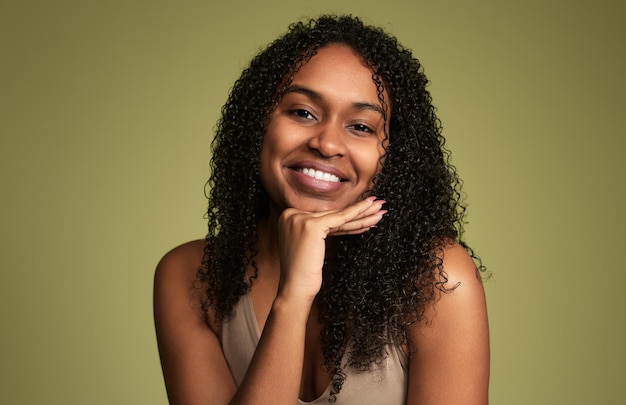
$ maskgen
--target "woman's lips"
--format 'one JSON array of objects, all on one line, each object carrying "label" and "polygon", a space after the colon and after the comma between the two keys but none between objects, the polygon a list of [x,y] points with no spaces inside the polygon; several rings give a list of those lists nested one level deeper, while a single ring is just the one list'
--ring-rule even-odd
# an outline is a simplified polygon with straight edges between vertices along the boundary
[{"label": "woman's lips", "polygon": [[303,160],[290,166],[290,168],[303,174],[320,180],[336,182],[344,182],[349,181],[348,177],[339,169],[335,166],[326,164],[313,160]]},{"label": "woman's lips", "polygon": [[342,188],[348,180],[340,171],[332,167],[311,162],[302,162],[291,167],[291,173],[293,173],[293,178],[300,189],[306,192],[317,194],[323,194],[335,192]]},{"label": "woman's lips", "polygon": [[298,172],[310,177],[328,182],[332,182],[337,183],[341,182],[341,179],[337,176],[331,173],[320,170],[317,170],[313,168],[304,167],[296,169]]}]

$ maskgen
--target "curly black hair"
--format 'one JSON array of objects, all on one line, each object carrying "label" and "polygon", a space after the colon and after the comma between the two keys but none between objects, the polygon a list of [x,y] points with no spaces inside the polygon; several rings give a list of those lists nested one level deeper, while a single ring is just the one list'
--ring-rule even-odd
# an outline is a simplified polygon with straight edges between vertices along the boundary
[{"label": "curly black hair", "polygon": [[[408,338],[408,326],[423,318],[426,305],[434,298],[436,289],[447,291],[447,278],[442,266],[441,253],[446,244],[456,241],[462,245],[478,260],[462,239],[465,209],[461,196],[461,183],[450,160],[427,86],[428,81],[418,60],[392,36],[351,16],[326,16],[292,24],[287,32],[254,58],[235,83],[218,122],[212,146],[211,174],[208,184],[208,232],[203,260],[197,276],[206,289],[205,310],[211,307],[218,323],[227,320],[239,298],[249,290],[255,276],[246,279],[246,267],[251,266],[258,272],[254,259],[257,252],[257,221],[268,214],[268,197],[261,183],[259,171],[259,154],[268,119],[294,74],[322,47],[335,43],[347,45],[355,50],[373,70],[373,81],[378,87],[381,100],[390,110],[388,117],[389,131],[382,170],[376,177],[371,194],[385,200],[388,212],[375,229],[361,235],[330,238],[324,270],[323,284],[318,296],[324,364],[333,374],[333,392],[338,394],[345,379],[344,366],[362,372],[383,361],[387,345],[405,345],[414,350]],[[388,101],[382,97],[384,87],[389,97]]]}]

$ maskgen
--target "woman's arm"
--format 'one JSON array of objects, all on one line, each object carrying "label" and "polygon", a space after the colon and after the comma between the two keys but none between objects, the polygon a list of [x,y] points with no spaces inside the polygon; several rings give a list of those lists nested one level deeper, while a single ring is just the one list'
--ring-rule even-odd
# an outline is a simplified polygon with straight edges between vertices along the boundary
[{"label": "woman's arm", "polygon": [[298,399],[303,368],[306,328],[312,303],[321,285],[326,236],[334,234],[351,234],[365,232],[380,220],[384,212],[381,208],[383,202],[369,198],[342,210],[312,213],[289,209],[280,217],[280,285],[262,332],[260,340],[241,386],[236,387],[224,357],[215,328],[208,327],[200,310],[202,292],[192,289],[203,252],[203,241],[192,242],[176,248],[165,256],[158,265],[155,278],[154,303],[156,329],[162,366],[170,403],[190,405],[197,404],[211,405],[236,404],[294,404]]},{"label": "woman's arm", "polygon": [[[170,405],[276,404],[295,404],[298,398],[303,364],[306,325],[312,301],[304,299],[298,289],[287,288],[276,297],[264,326],[259,343],[242,384],[237,388],[232,377],[221,348],[217,333],[217,327],[212,328],[207,325],[200,309],[203,291],[192,289],[201,260],[203,241],[196,241],[175,248],[162,259],[156,270],[154,294],[154,316],[161,362]],[[290,281],[288,285],[297,284]]]},{"label": "woman's arm", "polygon": [[447,287],[459,286],[447,294],[437,291],[436,298],[426,310],[426,320],[413,325],[410,334],[410,338],[417,348],[417,352],[411,355],[409,365],[409,386],[407,404],[434,405],[442,404],[483,405],[488,404],[488,392],[490,360],[488,322],[485,296],[481,278],[472,259],[460,245],[454,244],[444,249],[443,266],[448,278]]},{"label": "woman's arm", "polygon": [[196,273],[202,259],[204,241],[195,241],[180,246],[167,253],[157,266],[154,283],[154,310],[155,324],[161,362],[169,400],[171,405],[182,404],[186,405],[203,404],[228,404],[235,392],[236,388],[222,352],[217,335],[206,323],[200,308],[200,304],[203,291],[193,289]]},{"label": "woman's arm", "polygon": [[281,404],[292,405],[297,402],[300,391],[303,368],[307,322],[313,302],[322,284],[322,268],[324,260],[326,238],[330,235],[363,233],[379,222],[384,212],[381,208],[383,202],[372,197],[340,210],[310,213],[294,209],[287,209],[282,213],[278,222],[280,259],[280,281],[277,294],[266,322],[258,345],[245,377],[233,401],[234,404]]}]

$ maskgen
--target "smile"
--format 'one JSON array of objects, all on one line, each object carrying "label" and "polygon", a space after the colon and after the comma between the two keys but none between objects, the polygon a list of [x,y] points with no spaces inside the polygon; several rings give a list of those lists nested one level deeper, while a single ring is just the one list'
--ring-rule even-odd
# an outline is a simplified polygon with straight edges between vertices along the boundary
[{"label": "smile", "polygon": [[317,170],[310,168],[301,168],[297,171],[303,174],[316,179],[325,181],[330,182],[340,182],[341,180],[340,178],[330,173]]}]

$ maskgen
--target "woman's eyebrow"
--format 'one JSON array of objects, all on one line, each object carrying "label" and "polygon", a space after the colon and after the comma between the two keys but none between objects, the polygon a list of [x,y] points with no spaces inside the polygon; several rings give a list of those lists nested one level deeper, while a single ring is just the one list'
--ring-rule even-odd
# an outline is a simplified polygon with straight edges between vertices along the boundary
[{"label": "woman's eyebrow", "polygon": [[[309,88],[298,85],[290,85],[285,91],[283,95],[286,95],[290,93],[296,93],[304,95],[315,101],[321,101],[323,98],[321,94]],[[353,103],[353,108],[360,110],[371,110],[378,113],[382,116],[384,115],[383,109],[379,105],[366,102],[357,102]]]},{"label": "woman's eyebrow", "polygon": [[322,100],[322,98],[321,94],[315,91],[305,87],[297,85],[291,85],[285,90],[284,95],[286,95],[292,93],[296,93],[304,95],[314,100],[318,101]]},{"label": "woman's eyebrow", "polygon": [[371,110],[378,113],[382,116],[384,117],[384,113],[382,108],[378,105],[369,103],[360,102],[358,103],[354,103],[353,106],[354,108],[359,109]]}]

